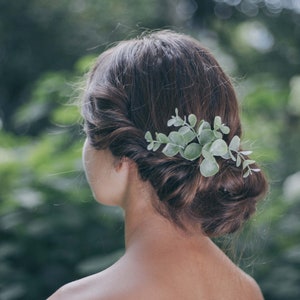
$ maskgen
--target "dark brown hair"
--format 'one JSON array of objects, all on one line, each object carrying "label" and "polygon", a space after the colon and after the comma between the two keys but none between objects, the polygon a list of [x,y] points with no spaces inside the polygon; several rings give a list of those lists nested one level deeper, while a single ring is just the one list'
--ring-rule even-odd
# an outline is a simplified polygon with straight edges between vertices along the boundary
[{"label": "dark brown hair", "polygon": [[254,213],[257,201],[263,196],[267,188],[266,180],[262,172],[255,173],[243,179],[241,167],[237,168],[232,160],[219,160],[220,170],[214,177],[204,178],[199,171],[199,161],[188,161],[179,156],[168,158],[160,152],[148,151],[144,136],[146,131],[168,133],[173,129],[166,126],[176,107],[182,116],[194,113],[199,120],[204,119],[212,124],[215,116],[220,116],[223,122],[230,127],[231,131],[224,139],[228,143],[234,135],[241,136],[241,128],[238,103],[231,82],[212,55],[193,38],[169,31],[159,31],[144,35],[136,39],[122,42],[101,54],[90,73],[83,101],[82,113],[85,121],[85,128],[91,144],[97,149],[109,148],[113,155],[120,157],[128,157],[136,163],[141,179],[150,182],[156,191],[161,203],[153,203],[159,212],[181,226],[186,219],[199,223],[204,233],[210,236],[217,236],[235,231]]}]

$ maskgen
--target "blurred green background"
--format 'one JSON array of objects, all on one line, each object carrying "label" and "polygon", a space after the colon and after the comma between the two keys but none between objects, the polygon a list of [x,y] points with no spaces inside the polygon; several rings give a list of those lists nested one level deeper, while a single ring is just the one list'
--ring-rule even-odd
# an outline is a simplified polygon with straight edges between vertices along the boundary
[{"label": "blurred green background", "polygon": [[123,253],[123,235],[122,212],[117,209],[101,206],[93,200],[83,173],[81,161],[81,149],[84,138],[80,126],[78,109],[71,103],[76,96],[76,84],[96,56],[113,42],[135,36],[145,29],[167,28],[191,34],[212,50],[226,71],[232,76],[241,102],[244,131],[244,139],[255,152],[254,158],[261,163],[270,180],[270,193],[259,207],[257,215],[235,244],[238,260],[242,268],[256,278],[267,300],[300,299],[300,151],[300,1],[294,0],[75,0],[24,0],[14,1],[0,0],[0,300],[25,299],[44,299],[62,285],[107,267]]}]

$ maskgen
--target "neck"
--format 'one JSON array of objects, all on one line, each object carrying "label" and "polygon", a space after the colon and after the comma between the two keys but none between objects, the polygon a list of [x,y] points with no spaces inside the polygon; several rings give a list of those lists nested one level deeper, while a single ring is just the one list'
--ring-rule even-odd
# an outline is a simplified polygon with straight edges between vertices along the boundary
[{"label": "neck", "polygon": [[210,243],[210,239],[203,235],[199,227],[195,228],[190,228],[186,231],[184,231],[179,228],[169,220],[157,212],[153,206],[152,201],[160,201],[157,196],[151,184],[147,182],[140,180],[136,168],[132,168],[129,178],[126,194],[122,202],[122,207],[125,212],[125,244],[126,252],[130,251],[133,249],[139,249],[139,253],[143,252],[158,251],[167,249],[173,247],[174,249],[195,246],[195,244],[199,251],[199,246],[207,245]]},{"label": "neck", "polygon": [[192,244],[198,246],[207,243],[209,239],[201,233],[200,229],[188,229],[186,232],[178,227],[169,220],[158,213],[153,206],[151,201],[159,201],[151,186],[148,188],[143,188],[137,193],[138,197],[134,197],[127,201],[125,208],[124,206],[125,214],[125,243],[126,251],[141,247],[149,252],[154,247],[155,251],[172,247],[183,247],[188,244]]},{"label": "neck", "polygon": [[[158,214],[154,209],[151,202],[153,200],[149,197],[144,192],[140,192],[138,197],[134,197],[129,200],[125,208],[125,242],[126,250],[137,244],[153,239],[153,236],[157,234],[161,234],[165,231],[168,226],[169,221]],[[156,197],[155,194],[151,196]]]}]

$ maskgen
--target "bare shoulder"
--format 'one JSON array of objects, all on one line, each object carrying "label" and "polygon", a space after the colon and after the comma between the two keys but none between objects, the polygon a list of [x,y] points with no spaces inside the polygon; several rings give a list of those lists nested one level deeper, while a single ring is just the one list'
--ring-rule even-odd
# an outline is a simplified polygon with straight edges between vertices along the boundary
[{"label": "bare shoulder", "polygon": [[96,274],[74,281],[67,284],[63,286],[46,300],[62,300],[66,299],[79,300],[94,300],[111,299],[105,296],[105,291],[106,293],[105,286],[105,281],[101,278],[103,278],[102,272]]},{"label": "bare shoulder", "polygon": [[260,288],[256,281],[250,276],[242,271],[241,272],[241,284],[244,296],[244,299],[255,300],[264,300],[264,298],[263,296]]},{"label": "bare shoulder", "polygon": [[59,300],[63,299],[70,298],[71,294],[69,289],[68,286],[69,285],[66,285],[60,288],[53,294],[48,298],[46,299],[49,300]]},{"label": "bare shoulder", "polygon": [[[87,280],[86,279],[85,277],[84,279],[71,282],[63,286],[57,290],[54,294],[50,296],[47,300],[55,300],[72,299],[72,300],[81,299],[83,300],[87,298],[85,298],[85,292],[86,294],[85,288],[86,284],[83,282]],[[89,283],[88,286],[90,285]]]},{"label": "bare shoulder", "polygon": [[[171,266],[160,268],[160,264],[151,265],[148,269],[142,264],[138,264],[128,263],[123,261],[101,272],[70,283],[64,286],[51,296],[48,300],[63,300],[67,299],[78,300],[116,300],[139,299],[148,300],[157,299],[161,300],[168,299],[205,299],[256,300],[264,300],[259,287],[255,280],[236,266],[231,263],[221,263],[210,265],[205,268],[194,267],[190,265],[180,268],[181,273],[175,272]],[[218,283],[216,289],[212,282]]]},{"label": "bare shoulder", "polygon": [[[62,287],[58,290],[51,296],[46,300],[63,300],[67,299],[78,300],[118,300],[120,299],[125,300],[140,299],[147,300],[158,299],[155,294],[155,290],[151,289],[147,289],[147,286],[139,286],[132,281],[130,285],[126,279],[123,282],[109,281],[105,277],[103,281],[100,276],[96,276],[99,274],[95,274],[95,275],[76,281],[67,284]],[[128,284],[124,284],[127,281]]]},{"label": "bare shoulder", "polygon": [[124,272],[123,269],[113,265],[113,266],[101,272],[67,284],[62,287],[46,300],[63,300],[67,299],[78,300],[117,300],[121,299],[125,300],[130,299],[141,299],[146,300],[159,299],[152,293],[156,292],[149,285],[143,284],[144,282],[140,276],[134,276],[131,274],[136,272]]}]

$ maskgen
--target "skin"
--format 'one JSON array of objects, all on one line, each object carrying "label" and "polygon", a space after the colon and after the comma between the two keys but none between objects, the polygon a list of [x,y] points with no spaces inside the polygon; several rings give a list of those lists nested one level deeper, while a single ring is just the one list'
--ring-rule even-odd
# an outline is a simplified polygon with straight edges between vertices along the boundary
[{"label": "skin", "polygon": [[188,223],[188,232],[181,231],[172,223],[157,213],[153,208],[152,201],[159,201],[151,185],[147,182],[140,180],[135,163],[126,158],[122,159],[115,158],[108,150],[95,150],[86,142],[84,147],[83,156],[86,173],[90,185],[96,199],[103,204],[118,205],[124,209],[125,215],[125,238],[126,250],[124,256],[111,267],[103,271],[93,275],[65,285],[49,298],[49,300],[71,299],[76,300],[103,300],[127,299],[160,300],[166,299],[209,300],[261,300],[263,297],[256,282],[231,262],[227,257],[211,240]]}]

